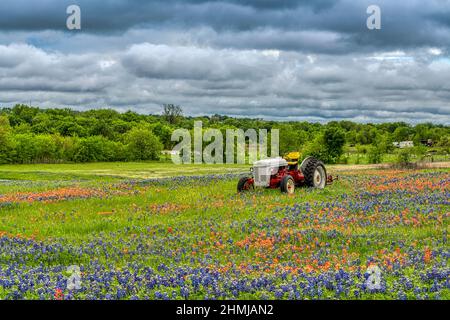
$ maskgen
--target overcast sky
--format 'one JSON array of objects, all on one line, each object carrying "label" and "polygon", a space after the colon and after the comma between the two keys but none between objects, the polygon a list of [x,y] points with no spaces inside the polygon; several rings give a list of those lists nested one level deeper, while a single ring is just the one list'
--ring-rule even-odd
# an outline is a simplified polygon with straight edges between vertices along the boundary
[{"label": "overcast sky", "polygon": [[[17,103],[25,103],[43,107],[69,107],[82,109],[110,107],[120,111],[131,109],[143,113],[160,113],[162,103],[180,104],[188,115],[221,114],[281,120],[306,120],[323,122],[344,119],[362,122],[404,121],[414,123],[428,121],[450,125],[450,0],[336,0],[100,0],[0,0],[0,106],[11,106]],[[81,30],[69,31],[66,27],[66,7],[75,3],[81,7]],[[373,3],[381,8],[381,30],[368,30],[366,8]]]}]

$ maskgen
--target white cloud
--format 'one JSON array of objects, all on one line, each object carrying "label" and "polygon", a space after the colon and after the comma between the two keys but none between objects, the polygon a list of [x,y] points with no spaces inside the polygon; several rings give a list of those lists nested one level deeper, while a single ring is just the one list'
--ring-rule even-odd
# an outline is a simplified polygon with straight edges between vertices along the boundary
[{"label": "white cloud", "polygon": [[441,49],[437,48],[431,48],[429,49],[428,50],[429,54],[436,56],[442,55],[443,53],[443,51]]}]

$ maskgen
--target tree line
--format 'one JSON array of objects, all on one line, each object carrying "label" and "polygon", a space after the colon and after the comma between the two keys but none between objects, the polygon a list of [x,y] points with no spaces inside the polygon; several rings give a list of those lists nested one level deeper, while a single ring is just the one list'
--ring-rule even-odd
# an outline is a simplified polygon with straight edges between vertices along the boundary
[{"label": "tree line", "polygon": [[23,105],[0,109],[0,163],[44,163],[161,160],[162,150],[171,150],[176,143],[171,141],[172,132],[178,128],[193,129],[195,121],[202,121],[204,129],[213,128],[225,131],[229,129],[280,129],[280,154],[299,149],[303,154],[313,155],[329,163],[345,162],[345,151],[353,148],[359,152],[367,153],[370,162],[376,163],[382,161],[382,155],[393,151],[393,141],[411,140],[419,147],[424,140],[432,141],[434,146],[442,152],[450,153],[450,126],[427,123],[412,125],[402,122],[374,124],[370,123],[364,124],[347,121],[333,121],[326,124],[292,121],[282,122],[258,119],[236,118],[219,115],[196,117],[183,116],[181,107],[169,104],[163,106],[161,115],[152,114],[146,115],[130,111],[122,113],[109,109],[99,109],[84,111],[78,111],[70,109],[44,109]]}]

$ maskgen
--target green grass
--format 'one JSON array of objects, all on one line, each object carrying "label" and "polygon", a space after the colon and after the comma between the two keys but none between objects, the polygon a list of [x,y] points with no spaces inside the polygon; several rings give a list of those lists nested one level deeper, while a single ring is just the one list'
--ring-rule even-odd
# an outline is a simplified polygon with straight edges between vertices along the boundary
[{"label": "green grass", "polygon": [[152,162],[119,162],[115,163],[97,163],[75,164],[42,164],[36,165],[32,164],[16,165],[0,165],[0,179],[25,180],[60,180],[75,179],[98,180],[114,180],[127,178],[130,179],[141,179],[156,178],[185,175],[195,175],[238,172],[243,171],[248,171],[249,165],[194,165],[175,165],[170,163]]},{"label": "green grass", "polygon": [[[322,190],[298,188],[293,196],[288,196],[277,190],[258,189],[252,193],[236,194],[237,178],[208,180],[186,180],[182,178],[155,184],[149,183],[146,179],[248,172],[249,165],[184,165],[178,166],[167,163],[151,163],[113,163],[38,165],[14,165],[0,166],[0,179],[11,180],[0,182],[0,196],[21,193],[39,193],[70,188],[102,192],[102,196],[95,195],[86,199],[61,199],[51,202],[35,201],[0,206],[0,231],[10,236],[31,237],[43,242],[82,245],[102,238],[111,243],[113,250],[121,250],[138,236],[145,245],[162,250],[159,255],[109,257],[101,253],[94,257],[75,258],[65,253],[58,254],[58,258],[44,256],[37,260],[30,258],[28,265],[37,265],[42,262],[49,265],[89,264],[94,259],[105,265],[112,264],[118,269],[135,260],[156,269],[162,262],[171,266],[190,265],[190,255],[185,253],[176,264],[173,259],[177,248],[186,248],[189,253],[202,241],[208,253],[198,253],[212,256],[210,263],[217,267],[226,265],[231,262],[236,265],[248,263],[267,265],[276,260],[284,266],[294,262],[291,246],[306,246],[316,242],[328,243],[327,252],[320,249],[315,253],[335,263],[341,259],[344,249],[358,257],[357,267],[364,268],[368,259],[377,255],[378,251],[384,249],[390,253],[403,242],[410,249],[415,242],[419,251],[427,247],[442,249],[441,238],[449,229],[448,218],[439,223],[435,218],[445,217],[446,207],[441,204],[417,204],[413,197],[423,194],[396,194],[397,188],[391,186],[392,194],[380,192],[387,202],[399,203],[395,209],[383,209],[377,214],[371,208],[352,212],[349,202],[367,201],[357,197],[367,189],[366,181],[375,178],[375,186],[384,180],[376,174],[358,170],[353,173],[344,173],[340,180]],[[237,243],[256,235],[279,237],[288,230],[303,235],[304,239],[291,238],[282,239],[274,248],[263,249],[257,245],[247,250],[228,244],[226,250],[214,245],[218,241]],[[380,169],[379,174],[407,182],[411,179],[417,179],[417,185],[423,180],[444,181],[450,172],[449,169],[404,172],[393,175]],[[394,221],[406,207],[410,210],[401,217],[409,219],[420,217],[423,224],[417,227]],[[417,283],[421,283],[416,268],[409,267],[403,272],[412,274]],[[368,294],[360,298],[396,298],[388,294]],[[305,265],[311,254],[305,249],[298,256]],[[259,298],[261,293],[243,293],[239,298]],[[289,208],[301,207],[300,216],[292,215]],[[397,278],[390,274],[387,279],[394,289]],[[430,208],[434,210],[428,216],[417,213]],[[9,256],[0,256],[0,264],[9,262]],[[334,208],[333,214],[322,211],[328,207]],[[442,291],[442,298],[450,298],[448,291]],[[0,287],[0,299],[8,293]],[[304,207],[311,206],[311,213],[305,214]],[[197,292],[196,298],[204,298],[204,292]],[[337,236],[330,236],[330,230],[337,230]],[[202,266],[202,262],[196,261],[193,266]],[[336,298],[331,291],[324,295]],[[380,198],[374,196],[367,204]],[[173,234],[168,234],[167,229],[174,229]],[[333,174],[334,167],[330,166],[329,173]],[[442,192],[438,190],[434,194],[442,196]],[[268,258],[260,258],[267,252]],[[341,207],[348,211],[340,213]],[[335,220],[341,215],[344,220]]]}]

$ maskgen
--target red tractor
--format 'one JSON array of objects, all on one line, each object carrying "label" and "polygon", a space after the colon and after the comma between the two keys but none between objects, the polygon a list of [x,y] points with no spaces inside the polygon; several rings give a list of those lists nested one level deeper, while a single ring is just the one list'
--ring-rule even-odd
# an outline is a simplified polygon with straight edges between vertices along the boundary
[{"label": "red tractor", "polygon": [[283,158],[275,158],[256,161],[253,165],[252,172],[252,177],[244,177],[239,180],[237,188],[239,193],[247,190],[254,189],[254,187],[264,187],[273,189],[280,188],[283,193],[293,194],[296,186],[305,186],[323,189],[328,184],[333,183],[333,176],[327,176],[325,165],[320,161],[312,157],[308,157],[299,165],[300,152],[291,152]]}]

